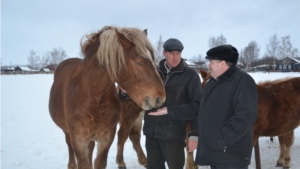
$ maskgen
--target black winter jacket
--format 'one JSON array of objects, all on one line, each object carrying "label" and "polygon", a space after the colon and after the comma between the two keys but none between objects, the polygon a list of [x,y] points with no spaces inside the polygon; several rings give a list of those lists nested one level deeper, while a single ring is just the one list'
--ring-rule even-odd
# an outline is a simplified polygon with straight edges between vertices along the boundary
[{"label": "black winter jacket", "polygon": [[[249,166],[251,159],[253,144],[253,126],[256,120],[258,109],[258,96],[255,82],[251,76],[234,66],[231,67],[216,80],[212,78],[208,81],[204,88],[201,96],[198,122],[198,144],[196,156],[196,164],[199,165],[238,167]],[[194,116],[195,112],[193,112],[194,108],[187,108],[187,113],[183,114],[175,110],[168,114],[169,118],[174,120],[184,118],[189,119]]]},{"label": "black winter jacket", "polygon": [[[166,99],[164,103],[161,107],[167,107],[168,112],[175,110],[185,113],[185,108],[189,105],[199,108],[199,104],[201,92],[200,77],[196,71],[186,66],[184,60],[182,59],[179,65],[168,72],[164,65],[166,60],[164,59],[159,63],[159,67],[158,71],[164,83],[165,87],[166,95]],[[153,109],[145,112],[144,121],[143,131],[144,135],[149,137],[153,137],[166,140],[185,140],[186,136],[186,126],[187,122],[185,119],[175,120],[169,120],[168,115],[156,116],[149,116],[148,113],[152,112],[157,110]],[[192,130],[197,130],[197,115],[190,118],[195,121],[193,121],[192,126]]]},{"label": "black winter jacket", "polygon": [[201,98],[198,125],[199,123],[199,142],[196,157],[196,164],[201,165],[224,166],[246,166],[250,164],[253,145],[253,126],[256,120],[258,108],[258,100],[256,84],[251,76],[234,66],[230,68],[216,80],[212,78],[208,81],[203,91]]}]

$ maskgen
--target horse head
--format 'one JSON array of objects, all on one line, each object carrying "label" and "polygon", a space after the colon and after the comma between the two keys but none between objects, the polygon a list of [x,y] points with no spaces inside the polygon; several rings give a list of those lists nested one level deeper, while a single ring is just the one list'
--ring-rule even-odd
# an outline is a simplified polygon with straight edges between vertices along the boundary
[{"label": "horse head", "polygon": [[128,28],[106,27],[99,33],[100,45],[97,52],[97,57],[102,68],[107,71],[110,76],[112,83],[116,83],[130,95],[130,96],[142,109],[147,110],[152,108],[161,106],[165,100],[165,91],[163,83],[156,69],[154,62],[154,50],[146,35],[147,31],[142,31],[136,28]]}]

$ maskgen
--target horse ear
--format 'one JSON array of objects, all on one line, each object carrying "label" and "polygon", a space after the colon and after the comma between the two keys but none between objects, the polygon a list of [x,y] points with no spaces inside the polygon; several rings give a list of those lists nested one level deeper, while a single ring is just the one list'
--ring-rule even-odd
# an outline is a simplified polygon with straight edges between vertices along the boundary
[{"label": "horse ear", "polygon": [[124,49],[128,50],[128,49],[132,47],[133,43],[132,45],[132,42],[127,39],[123,34],[119,33],[117,29],[115,29],[118,40],[120,42]]},{"label": "horse ear", "polygon": [[147,35],[147,30],[146,28],[143,32]]}]

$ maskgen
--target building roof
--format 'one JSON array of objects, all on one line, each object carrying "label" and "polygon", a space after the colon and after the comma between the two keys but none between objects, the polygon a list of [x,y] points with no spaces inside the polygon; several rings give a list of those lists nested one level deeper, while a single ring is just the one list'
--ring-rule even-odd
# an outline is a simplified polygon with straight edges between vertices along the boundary
[{"label": "building roof", "polygon": [[265,67],[269,67],[271,65],[264,64],[263,65],[259,65],[254,67],[254,68]]},{"label": "building roof", "polygon": [[43,69],[42,67],[40,71],[49,72],[51,72],[49,68],[44,67]]},{"label": "building roof", "polygon": [[287,58],[291,58],[289,59],[296,61],[294,62],[300,63],[300,60],[297,59],[290,56],[288,56],[285,58],[280,60],[283,60]]},{"label": "building roof", "polygon": [[29,67],[23,66],[16,66],[19,67],[21,70],[26,71],[32,71]]}]

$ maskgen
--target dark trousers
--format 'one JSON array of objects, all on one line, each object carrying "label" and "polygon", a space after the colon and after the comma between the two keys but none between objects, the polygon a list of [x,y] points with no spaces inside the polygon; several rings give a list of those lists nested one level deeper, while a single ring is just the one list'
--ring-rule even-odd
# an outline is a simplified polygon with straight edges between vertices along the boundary
[{"label": "dark trousers", "polygon": [[248,169],[248,166],[240,167],[230,167],[216,166],[211,166],[211,169]]},{"label": "dark trousers", "polygon": [[164,140],[150,137],[146,137],[146,141],[147,161],[147,169],[165,169],[165,162],[167,162],[168,168],[171,169],[183,169],[185,161],[185,153],[184,155],[185,142],[184,140],[180,141],[176,140]]}]

